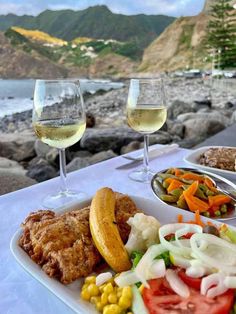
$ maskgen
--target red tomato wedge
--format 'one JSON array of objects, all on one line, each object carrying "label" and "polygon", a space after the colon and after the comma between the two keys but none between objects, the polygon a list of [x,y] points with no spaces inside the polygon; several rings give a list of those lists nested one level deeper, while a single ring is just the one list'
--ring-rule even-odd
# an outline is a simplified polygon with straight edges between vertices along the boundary
[{"label": "red tomato wedge", "polygon": [[178,275],[182,280],[182,281],[190,287],[197,290],[200,290],[201,282],[201,278],[194,278],[187,275],[183,269],[179,269],[181,270],[177,271]]},{"label": "red tomato wedge", "polygon": [[197,290],[190,288],[190,297],[186,298],[183,298],[173,292],[171,288],[165,278],[149,280],[150,289],[144,287],[143,294],[143,299],[145,304],[148,309],[150,314],[193,314],[229,314],[232,308],[234,300],[234,290],[229,290],[225,293],[213,299],[208,298],[200,294]]}]

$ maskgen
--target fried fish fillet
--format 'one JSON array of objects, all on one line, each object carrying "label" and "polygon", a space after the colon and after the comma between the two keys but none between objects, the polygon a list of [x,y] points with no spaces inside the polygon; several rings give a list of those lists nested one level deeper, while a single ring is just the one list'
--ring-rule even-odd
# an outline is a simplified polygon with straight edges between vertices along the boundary
[{"label": "fried fish fillet", "polygon": [[[42,269],[51,277],[55,277],[65,284],[68,284],[81,277],[86,276],[94,270],[98,264],[102,262],[102,258],[95,246],[92,239],[89,226],[89,207],[75,210],[57,216],[53,211],[47,210],[40,210],[30,214],[22,225],[23,233],[19,240],[19,244],[37,264],[41,265]],[[130,230],[130,226],[126,223],[129,218],[139,211],[131,198],[126,195],[116,193],[116,204],[115,208],[116,222],[122,239],[124,243],[127,241]]]}]

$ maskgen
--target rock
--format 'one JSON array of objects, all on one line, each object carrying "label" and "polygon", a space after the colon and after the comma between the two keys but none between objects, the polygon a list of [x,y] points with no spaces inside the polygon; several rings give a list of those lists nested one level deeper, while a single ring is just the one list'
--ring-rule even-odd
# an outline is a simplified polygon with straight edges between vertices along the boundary
[{"label": "rock", "polygon": [[231,124],[236,123],[236,111],[234,111],[231,118]]},{"label": "rock", "polygon": [[167,144],[171,142],[172,140],[172,139],[169,133],[168,132],[160,131],[156,131],[158,132],[149,135],[149,143],[150,145],[159,144]]},{"label": "rock", "polygon": [[126,145],[135,140],[138,141],[143,141],[143,135],[136,132],[127,127],[120,127],[118,128],[94,129],[87,129],[83,137],[80,142],[80,146],[85,149],[93,153],[96,153],[102,151],[112,150],[117,153],[119,153],[122,147]]},{"label": "rock", "polygon": [[50,164],[55,167],[59,168],[59,154],[58,149],[54,148],[50,148],[50,149],[47,153],[45,157],[45,158],[48,162]]},{"label": "rock", "polygon": [[32,185],[38,182],[24,175],[17,173],[12,173],[7,170],[4,170],[0,169],[0,195],[1,195],[15,191]]},{"label": "rock", "polygon": [[94,164],[105,160],[110,159],[117,156],[117,154],[116,154],[111,150],[107,150],[109,151],[103,151],[93,155],[89,160],[90,165],[91,164]]},{"label": "rock", "polygon": [[88,128],[92,128],[94,127],[96,123],[95,118],[93,114],[89,112],[87,112],[86,115],[86,127]]},{"label": "rock", "polygon": [[89,157],[93,156],[92,155],[89,151],[83,150],[75,152],[74,151],[72,158],[72,160],[77,157],[84,158]]},{"label": "rock", "polygon": [[185,128],[183,124],[177,121],[175,121],[167,120],[168,133],[173,136],[177,136],[181,138],[185,137],[184,136],[184,134]]},{"label": "rock", "polygon": [[216,120],[205,118],[196,118],[198,117],[191,119],[184,122],[185,130],[185,139],[193,139],[197,137],[204,139],[205,139],[209,136],[213,135],[221,131],[225,128],[225,125],[220,122]]},{"label": "rock", "polygon": [[127,145],[122,147],[121,150],[120,154],[121,152],[121,154],[125,154],[139,149],[140,147],[140,142],[138,141],[133,141],[131,142]]},{"label": "rock", "polygon": [[90,165],[88,158],[77,157],[73,159],[66,167],[67,172],[70,172],[75,171],[88,166]]},{"label": "rock", "polygon": [[56,176],[57,174],[56,170],[44,159],[40,157],[36,157],[30,161],[26,175],[31,178],[34,179],[39,182],[43,182],[44,181],[52,178]]},{"label": "rock", "polygon": [[3,157],[17,161],[22,161],[28,159],[29,159],[35,156],[34,144],[35,140],[35,136],[33,132],[31,131],[24,131],[26,132],[14,133],[4,134],[2,133],[0,137],[0,156]]},{"label": "rock", "polygon": [[215,111],[207,112],[188,113],[187,113],[179,115],[177,119],[179,122],[183,123],[189,120],[196,119],[210,120],[214,120],[217,121],[225,126],[225,127],[229,125],[230,123],[230,119],[225,116],[223,112],[217,111],[213,110]]},{"label": "rock", "polygon": [[21,175],[25,175],[26,171],[18,162],[2,157],[0,157],[0,171],[3,170],[7,171],[8,173],[12,173]]},{"label": "rock", "polygon": [[35,151],[37,156],[40,157],[45,158],[47,154],[51,149],[51,147],[41,141],[42,140],[36,139],[34,146]]},{"label": "rock", "polygon": [[185,148],[191,148],[202,142],[204,139],[204,138],[197,136],[194,138],[186,139],[182,139],[179,141],[175,141],[175,143],[178,143],[180,147]]},{"label": "rock", "polygon": [[204,97],[206,98],[202,98],[195,100],[194,99],[194,103],[198,105],[198,107],[201,106],[205,106],[209,108],[211,108],[212,103],[210,98],[208,97]]},{"label": "rock", "polygon": [[172,119],[176,119],[179,115],[184,113],[193,112],[197,111],[197,105],[193,103],[194,104],[187,103],[179,100],[175,100],[168,108],[168,118],[174,120]]}]

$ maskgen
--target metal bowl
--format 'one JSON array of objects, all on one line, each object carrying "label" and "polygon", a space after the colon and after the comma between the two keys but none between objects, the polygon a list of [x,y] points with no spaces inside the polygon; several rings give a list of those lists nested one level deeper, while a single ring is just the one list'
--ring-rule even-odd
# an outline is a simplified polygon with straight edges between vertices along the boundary
[{"label": "metal bowl", "polygon": [[[230,181],[220,176],[207,171],[206,171],[190,168],[180,167],[181,170],[194,172],[194,173],[207,176],[214,184],[217,189],[224,194],[230,196],[234,203],[234,207],[235,209],[230,212],[225,214],[220,217],[212,217],[210,218],[215,219],[221,221],[225,221],[229,220],[236,219],[236,185]],[[160,171],[153,176],[151,183],[151,187],[154,194],[161,202],[172,206],[180,208],[178,206],[172,203],[166,202],[161,199],[161,195],[166,194],[166,190],[162,187],[160,175],[161,174],[165,173],[168,169],[163,169],[165,170]]]}]

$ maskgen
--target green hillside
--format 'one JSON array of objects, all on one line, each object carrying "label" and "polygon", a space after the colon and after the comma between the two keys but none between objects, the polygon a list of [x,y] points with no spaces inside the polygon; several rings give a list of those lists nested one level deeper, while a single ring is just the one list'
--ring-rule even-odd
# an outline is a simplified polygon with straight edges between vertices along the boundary
[{"label": "green hillside", "polygon": [[143,14],[128,16],[120,14],[113,14],[106,6],[102,5],[87,8],[87,9],[79,11],[65,10],[55,11],[47,10],[35,17],[29,16],[18,16],[11,14],[5,15],[0,15],[0,30],[4,31],[12,26],[17,26],[32,30],[37,29],[45,32],[51,35],[65,40],[70,41],[77,37],[88,37],[98,39],[115,39],[119,41],[132,41],[142,48],[145,47],[165,29],[170,24],[174,21],[175,18],[161,15],[145,15]]}]

